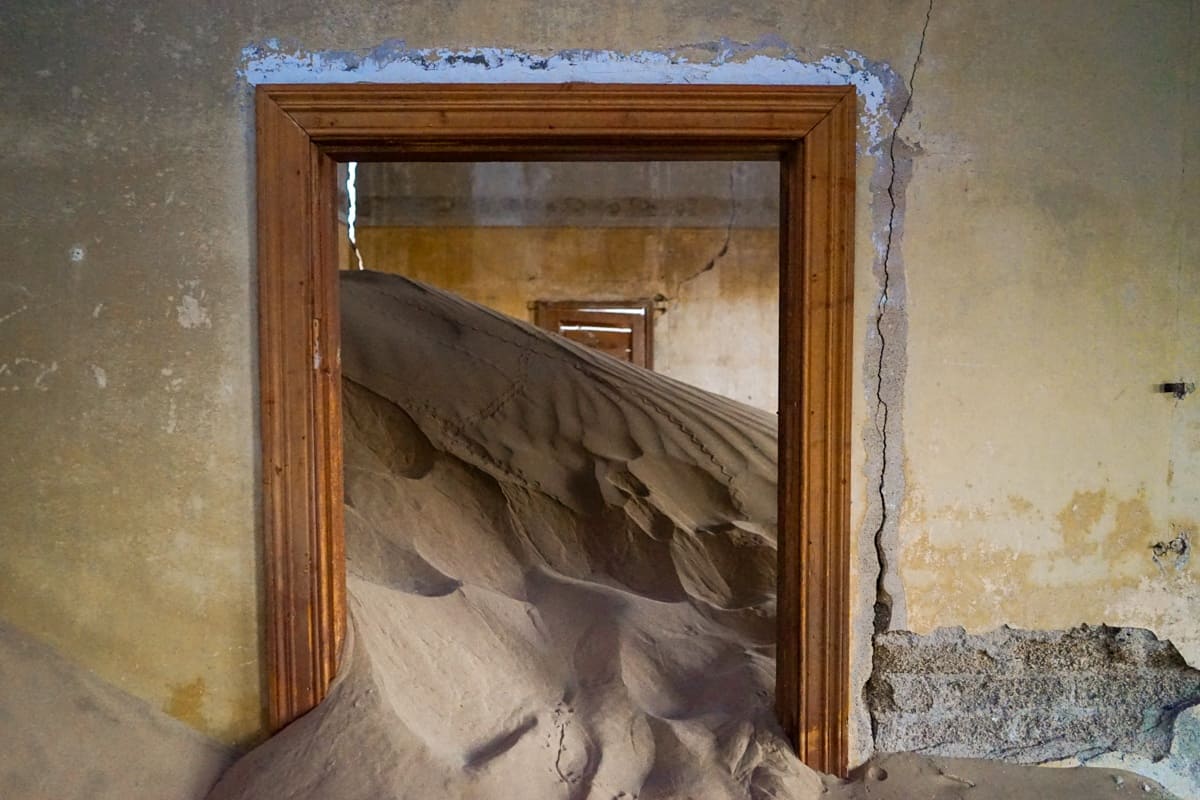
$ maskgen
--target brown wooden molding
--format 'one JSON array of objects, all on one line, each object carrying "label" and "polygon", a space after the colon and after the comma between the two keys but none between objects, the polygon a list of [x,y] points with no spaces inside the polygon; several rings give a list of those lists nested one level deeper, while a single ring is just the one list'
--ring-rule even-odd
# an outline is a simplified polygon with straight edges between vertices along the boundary
[{"label": "brown wooden molding", "polygon": [[851,394],[855,104],[851,95],[784,156],[781,172],[781,302],[780,509],[778,616],[779,622],[776,703],[781,724],[794,737],[800,756],[810,766],[841,774],[848,762],[849,658],[849,462]]},{"label": "brown wooden molding", "polygon": [[543,160],[744,159],[778,160],[781,166],[781,292],[778,659],[776,703],[780,721],[806,763],[825,772],[845,773],[849,692],[849,460],[851,389],[854,162],[857,100],[852,87],[548,85],[360,85],[260,86],[256,96],[261,410],[269,717],[276,730],[316,705],[325,696],[336,669],[346,621],[338,342],[335,162],[350,160]]},{"label": "brown wooden molding", "polygon": [[336,357],[339,334],[336,292],[336,163],[313,146],[304,130],[278,108],[266,92],[257,93],[257,162],[261,425],[269,725],[276,731],[314,706],[323,698],[335,673],[345,622],[340,407],[340,380]]}]

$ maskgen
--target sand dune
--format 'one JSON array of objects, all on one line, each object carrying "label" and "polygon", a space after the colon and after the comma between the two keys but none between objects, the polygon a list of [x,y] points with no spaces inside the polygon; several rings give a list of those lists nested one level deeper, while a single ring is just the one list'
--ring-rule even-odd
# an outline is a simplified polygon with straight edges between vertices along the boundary
[{"label": "sand dune", "polygon": [[[292,728],[229,775],[237,797],[266,797],[281,776],[308,791],[336,780],[339,797],[746,797],[753,785],[767,793],[817,791],[820,781],[793,759],[773,720],[775,426],[772,416],[632,368],[403,279],[360,273],[343,281],[348,560],[354,636],[348,663],[327,708]],[[306,759],[279,771],[272,755],[343,724],[356,731],[353,751],[371,753],[371,779],[342,764],[352,753],[335,746],[335,764]]]},{"label": "sand dune", "polygon": [[[396,277],[359,273],[344,276],[346,511],[351,627],[341,671],[326,702],[233,765],[208,795],[213,800],[399,800],[524,798],[530,800],[745,800],[829,798],[1011,800],[1022,798],[1163,797],[1157,786],[1128,773],[1091,769],[1049,769],[907,755],[878,758],[849,783],[818,775],[797,761],[773,719],[776,429],[773,416],[620,363],[448,295]],[[204,796],[232,754],[9,628],[0,627],[0,799],[195,799]]]},{"label": "sand dune", "polygon": [[[637,798],[644,800],[841,797],[1108,797],[1121,787],[1103,770],[1043,770],[913,757],[885,760],[852,784],[823,779],[796,760],[773,719],[776,429],[774,416],[612,360],[454,297],[394,276],[354,272],[343,277],[347,541],[353,628],[345,665],[328,701],[232,768],[212,798]],[[983,778],[946,777],[953,769]]]}]

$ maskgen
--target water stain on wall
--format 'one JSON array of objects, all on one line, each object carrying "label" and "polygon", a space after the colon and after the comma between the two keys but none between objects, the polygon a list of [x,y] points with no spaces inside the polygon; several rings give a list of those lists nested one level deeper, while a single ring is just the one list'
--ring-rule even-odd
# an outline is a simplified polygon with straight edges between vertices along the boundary
[{"label": "water stain on wall", "polygon": [[[1024,498],[1012,495],[992,505],[964,505],[925,509],[921,489],[914,486],[903,509],[904,524],[917,532],[904,546],[900,559],[908,595],[910,627],[919,631],[958,624],[979,632],[1004,624],[1069,627],[1080,622],[1119,624],[1128,614],[1131,598],[1150,589],[1175,595],[1185,602],[1194,594],[1197,577],[1194,560],[1177,558],[1178,552],[1188,550],[1183,534],[1167,535],[1195,524],[1181,519],[1167,524],[1156,519],[1144,488],[1129,496],[1117,496],[1106,488],[1078,488],[1049,521],[1039,516]],[[1193,649],[1200,638],[1200,623],[1180,621],[1170,629],[1172,640],[1184,650]],[[989,538],[982,533],[996,523],[1029,533],[1004,539]],[[1168,623],[1165,610],[1149,622]],[[1170,573],[1161,566],[1170,562]]]},{"label": "water stain on wall", "polygon": [[196,729],[213,734],[203,712],[204,704],[208,691],[206,683],[203,677],[198,677],[191,682],[178,684],[171,687],[169,699],[164,709],[166,713],[189,724]]}]

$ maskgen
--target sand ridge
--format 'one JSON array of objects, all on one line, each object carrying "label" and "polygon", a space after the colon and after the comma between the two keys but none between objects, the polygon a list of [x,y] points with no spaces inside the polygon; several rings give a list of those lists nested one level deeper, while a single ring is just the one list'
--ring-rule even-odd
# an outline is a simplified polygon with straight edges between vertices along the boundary
[{"label": "sand ridge", "polygon": [[914,755],[879,756],[847,782],[815,774],[796,759],[775,722],[771,707],[775,664],[775,417],[618,362],[431,288],[392,276],[354,273],[343,276],[346,511],[350,629],[341,669],[326,702],[235,763],[208,792],[234,754],[19,632],[0,623],[0,799],[296,800],[500,800],[743,800],[841,798],[961,800],[1165,797],[1157,785],[1129,773],[1096,769],[1048,769]]},{"label": "sand ridge", "polygon": [[352,630],[341,672],[327,701],[231,768],[210,798],[523,798],[687,800],[843,797],[1116,797],[1134,785],[1097,770],[1055,771],[910,757],[880,760],[852,784],[821,777],[796,760],[773,718],[776,428],[773,416],[618,362],[437,290],[398,277],[359,272],[342,277],[347,549]]}]

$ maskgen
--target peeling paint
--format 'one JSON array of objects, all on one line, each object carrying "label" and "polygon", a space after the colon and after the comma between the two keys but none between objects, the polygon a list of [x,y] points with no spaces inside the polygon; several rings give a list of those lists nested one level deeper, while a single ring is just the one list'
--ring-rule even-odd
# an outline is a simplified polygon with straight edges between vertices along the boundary
[{"label": "peeling paint", "polygon": [[13,283],[2,282],[0,286],[0,325],[29,310],[29,300],[32,300],[33,295],[25,286]]},{"label": "peeling paint", "polygon": [[1190,532],[1183,530],[1171,540],[1156,542],[1151,548],[1153,559],[1165,576],[1167,569],[1181,571],[1186,567],[1190,559],[1191,552]]},{"label": "peeling paint", "polygon": [[46,381],[59,370],[59,365],[57,361],[44,362],[37,359],[26,357],[16,357],[10,362],[0,362],[0,392],[18,392],[23,388],[43,392],[48,391],[50,387]]},{"label": "peeling paint", "polygon": [[[908,594],[911,627],[921,631],[959,623],[976,632],[1007,623],[1028,627],[1065,627],[1081,622],[1140,625],[1171,639],[1189,663],[1195,664],[1200,653],[1200,622],[1194,610],[1200,607],[1200,590],[1195,583],[1196,563],[1188,558],[1190,523],[1179,519],[1169,527],[1154,517],[1145,488],[1123,498],[1103,488],[1075,490],[1052,520],[1040,519],[1039,535],[1025,534],[1023,525],[1031,512],[1022,504],[1013,505],[1006,499],[986,506],[961,504],[927,511],[921,487],[911,487],[903,511],[904,525],[920,533],[905,541],[900,563]],[[1175,537],[1161,538],[1163,530],[1175,531]]]},{"label": "peeling paint", "polygon": [[[892,125],[887,106],[890,68],[872,62],[857,51],[846,50],[811,61],[801,60],[794,50],[772,37],[752,43],[723,42],[687,46],[688,53],[712,51],[710,61],[694,61],[682,53],[683,47],[654,51],[569,50],[540,54],[506,48],[412,49],[401,40],[390,40],[370,49],[310,51],[274,38],[244,47],[238,77],[251,85],[270,83],[535,83],[600,82],[666,84],[679,83],[805,85],[855,85],[864,109],[860,119],[870,147],[880,144]],[[765,55],[764,50],[786,53],[782,57]]]},{"label": "peeling paint", "polygon": [[211,328],[212,324],[209,309],[203,304],[207,297],[206,291],[200,288],[198,281],[188,281],[180,285],[182,293],[179,303],[175,306],[178,324],[185,329]]},{"label": "peeling paint", "polygon": [[172,377],[174,371],[170,368],[165,368],[160,372],[167,379],[163,387],[168,394],[165,420],[162,429],[169,434],[173,434],[177,431],[179,422],[178,413],[178,404],[176,396],[184,385],[184,379],[177,377]]}]

